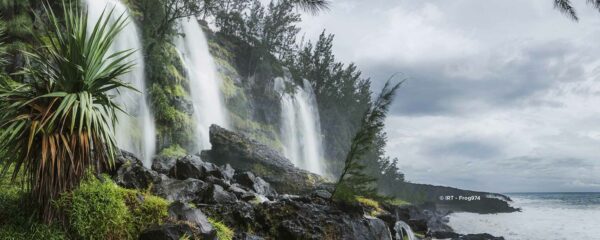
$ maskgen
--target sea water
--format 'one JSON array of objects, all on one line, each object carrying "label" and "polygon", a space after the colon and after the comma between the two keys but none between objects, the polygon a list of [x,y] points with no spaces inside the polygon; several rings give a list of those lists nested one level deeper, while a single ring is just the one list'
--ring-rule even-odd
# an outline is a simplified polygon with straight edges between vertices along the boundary
[{"label": "sea water", "polygon": [[512,193],[507,195],[513,199],[512,205],[521,208],[521,212],[493,214],[455,213],[450,215],[450,226],[458,233],[466,234],[471,233],[487,233],[497,236],[502,236],[508,240],[547,240],[600,239],[600,193]]}]

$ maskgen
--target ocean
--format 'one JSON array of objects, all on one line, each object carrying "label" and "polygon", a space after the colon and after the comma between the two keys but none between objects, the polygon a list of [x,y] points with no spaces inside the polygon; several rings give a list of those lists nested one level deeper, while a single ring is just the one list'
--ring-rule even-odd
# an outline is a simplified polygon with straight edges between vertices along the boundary
[{"label": "ocean", "polygon": [[473,233],[487,233],[497,236],[502,236],[507,240],[583,240],[600,240],[600,193],[511,193],[505,194],[511,197],[513,201],[512,205],[521,208],[521,212],[495,214],[451,213],[449,225],[458,233],[466,234]]}]

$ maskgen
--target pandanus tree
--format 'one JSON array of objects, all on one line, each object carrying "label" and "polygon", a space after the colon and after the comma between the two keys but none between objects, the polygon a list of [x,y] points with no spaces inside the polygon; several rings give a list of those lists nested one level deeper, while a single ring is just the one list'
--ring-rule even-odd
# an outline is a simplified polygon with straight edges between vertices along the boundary
[{"label": "pandanus tree", "polygon": [[122,14],[116,21],[111,21],[112,11],[105,10],[101,17],[92,27],[88,27],[87,14],[71,4],[63,2],[63,13],[59,19],[47,3],[44,7],[44,12],[48,19],[47,30],[35,35],[36,47],[26,53],[29,63],[21,73],[21,81],[3,80],[0,86],[0,100],[5,103],[0,112],[0,126],[2,130],[0,138],[0,151],[4,150],[11,154],[0,160],[2,167],[2,174],[7,174],[10,168],[13,180],[21,175],[25,177],[26,187],[30,192],[31,202],[37,207],[39,216],[46,222],[51,222],[57,215],[52,206],[52,202],[61,194],[76,188],[87,171],[98,171],[113,166],[114,154],[117,150],[114,136],[115,113],[121,109],[112,101],[119,88],[131,88],[118,78],[132,68],[132,63],[127,60],[132,50],[110,53],[109,49],[115,38],[128,21]]}]

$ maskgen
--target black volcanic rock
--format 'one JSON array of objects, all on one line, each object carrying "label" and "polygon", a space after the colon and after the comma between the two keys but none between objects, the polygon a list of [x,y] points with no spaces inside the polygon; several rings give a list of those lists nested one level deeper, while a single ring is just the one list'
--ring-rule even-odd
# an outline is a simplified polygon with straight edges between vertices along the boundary
[{"label": "black volcanic rock", "polygon": [[272,189],[271,188],[270,184],[265,181],[261,178],[260,177],[256,177],[252,172],[243,172],[245,173],[238,174],[234,176],[236,182],[242,185],[243,186],[248,188],[259,194],[267,196],[274,195],[276,195],[276,192]]},{"label": "black volcanic rock", "polygon": [[216,231],[213,227],[208,220],[206,216],[201,210],[191,207],[187,204],[183,203],[179,201],[175,201],[177,202],[172,203],[168,210],[170,218],[180,221],[185,221],[186,223],[194,225],[196,230],[202,237],[202,239],[213,240],[217,240]]},{"label": "black volcanic rock", "polygon": [[205,196],[204,201],[204,203],[219,204],[226,204],[233,203],[237,201],[237,198],[235,194],[227,191],[222,187],[219,185],[214,184],[210,188],[209,193]]},{"label": "black volcanic rock", "polygon": [[504,240],[504,237],[496,237],[486,233],[482,233],[484,234],[474,234],[462,235],[458,237],[452,238],[452,240]]},{"label": "black volcanic rock", "polygon": [[192,155],[188,155],[177,160],[174,166],[170,169],[169,176],[173,177],[180,180],[184,180],[188,178],[205,179],[208,175],[219,171],[216,165],[202,161],[200,157]]},{"label": "black volcanic rock", "polygon": [[212,145],[212,149],[208,151],[203,151],[202,158],[206,159],[219,165],[229,164],[239,171],[249,171],[268,182],[274,188],[279,192],[294,194],[298,194],[310,192],[316,187],[326,181],[320,176],[297,168],[287,159],[278,152],[272,149],[267,146],[240,134],[227,130],[216,125],[210,126],[210,141]]},{"label": "black volcanic rock", "polygon": [[153,193],[166,199],[170,201],[175,201],[190,202],[199,199],[203,199],[208,193],[210,185],[200,180],[196,179],[191,179],[181,180],[171,179],[165,176],[166,175],[161,175],[161,180],[157,182],[154,186]]},{"label": "black volcanic rock", "polygon": [[158,156],[153,159],[152,167],[151,165],[152,170],[156,171],[156,172],[164,174],[168,174],[171,169],[175,164],[177,160],[176,158],[162,156]]},{"label": "black volcanic rock", "polygon": [[159,175],[154,171],[146,168],[138,163],[126,162],[121,165],[114,178],[115,182],[119,185],[126,188],[135,189],[146,189],[159,179]]}]

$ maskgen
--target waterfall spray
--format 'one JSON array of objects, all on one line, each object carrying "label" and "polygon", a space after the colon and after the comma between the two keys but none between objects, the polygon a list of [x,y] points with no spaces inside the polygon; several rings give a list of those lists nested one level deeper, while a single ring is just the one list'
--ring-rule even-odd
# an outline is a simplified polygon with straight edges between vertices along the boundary
[{"label": "waterfall spray", "polygon": [[130,60],[134,62],[135,66],[132,71],[124,75],[121,79],[131,85],[141,93],[126,89],[122,89],[114,93],[117,95],[116,102],[124,109],[127,114],[121,113],[118,114],[118,123],[115,129],[117,145],[120,148],[133,153],[143,160],[144,166],[149,167],[152,163],[152,159],[155,153],[156,137],[154,121],[146,101],[147,98],[145,90],[145,73],[143,56],[141,52],[142,47],[137,28],[128,15],[128,8],[119,1],[109,0],[83,0],[88,12],[88,27],[92,27],[98,20],[105,9],[108,12],[114,9],[112,17],[114,22],[122,13],[129,17],[129,22],[116,38],[109,52],[114,53],[120,51],[131,49],[136,51],[130,56]]},{"label": "waterfall spray", "polygon": [[[301,168],[321,175],[325,174],[324,158],[322,152],[322,145],[319,116],[316,99],[311,84],[304,79],[302,88],[297,86],[287,77],[285,78],[276,78],[274,86],[276,91],[281,94],[281,136],[284,147],[284,155],[292,161],[296,166]],[[286,91],[290,88],[286,86],[291,86],[292,91]]]},{"label": "waterfall spray", "polygon": [[214,62],[212,56],[210,55],[208,43],[199,23],[193,18],[180,20],[180,25],[184,36],[177,40],[177,47],[181,55],[190,83],[190,90],[194,111],[194,116],[197,124],[198,138],[197,136],[198,150],[207,149],[211,147],[209,140],[209,128],[211,124],[216,124],[227,129],[228,123],[226,113],[220,88],[221,81]]}]

